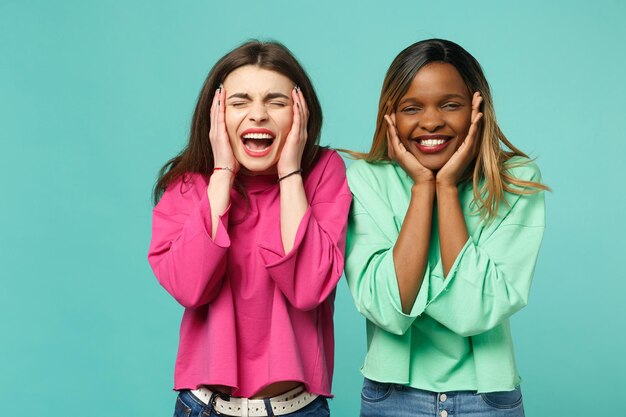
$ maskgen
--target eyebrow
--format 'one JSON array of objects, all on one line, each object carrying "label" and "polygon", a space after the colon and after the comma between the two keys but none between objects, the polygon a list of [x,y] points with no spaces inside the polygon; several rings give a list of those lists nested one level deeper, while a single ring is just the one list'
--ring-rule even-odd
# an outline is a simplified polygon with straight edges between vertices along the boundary
[{"label": "eyebrow", "polygon": [[[282,93],[275,92],[271,93],[268,93],[264,98],[265,101],[272,100],[277,98],[281,98],[289,100],[289,97]],[[251,98],[249,94],[245,93],[235,93],[228,97],[227,99],[238,98],[247,100],[251,100]]]},{"label": "eyebrow", "polygon": [[[451,94],[447,94],[442,97],[441,100],[447,100],[453,98],[464,99],[468,98],[465,96],[460,94],[452,93]],[[416,98],[410,97],[408,97],[398,103],[398,105],[401,105],[405,103],[413,101],[414,102],[419,101],[414,99]]]}]

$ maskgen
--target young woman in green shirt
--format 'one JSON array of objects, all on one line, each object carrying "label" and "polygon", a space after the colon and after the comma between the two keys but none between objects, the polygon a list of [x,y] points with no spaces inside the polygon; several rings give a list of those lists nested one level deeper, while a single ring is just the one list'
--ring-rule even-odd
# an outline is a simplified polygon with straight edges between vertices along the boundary
[{"label": "young woman in green shirt", "polygon": [[348,181],[354,197],[348,229],[346,274],[357,308],[367,319],[368,352],[362,370],[365,380],[362,392],[361,417],[444,416],[524,416],[520,380],[513,353],[508,317],[526,305],[545,223],[543,186],[537,166],[507,140],[497,124],[490,89],[479,63],[460,46],[447,40],[433,39],[415,43],[400,53],[389,68],[383,84],[374,139],[369,153],[353,153],[358,159],[348,170]]}]

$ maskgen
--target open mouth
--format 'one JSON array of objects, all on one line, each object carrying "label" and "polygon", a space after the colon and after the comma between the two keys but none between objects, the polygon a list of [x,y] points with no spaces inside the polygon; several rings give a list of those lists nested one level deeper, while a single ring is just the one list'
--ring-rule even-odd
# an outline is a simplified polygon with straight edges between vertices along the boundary
[{"label": "open mouth", "polygon": [[271,147],[276,136],[270,131],[266,129],[248,129],[242,133],[241,139],[244,145],[244,149],[250,156],[264,156],[269,153]]},{"label": "open mouth", "polygon": [[443,135],[423,135],[412,139],[416,144],[420,151],[427,153],[435,153],[440,151],[444,149],[451,141],[454,137]]}]

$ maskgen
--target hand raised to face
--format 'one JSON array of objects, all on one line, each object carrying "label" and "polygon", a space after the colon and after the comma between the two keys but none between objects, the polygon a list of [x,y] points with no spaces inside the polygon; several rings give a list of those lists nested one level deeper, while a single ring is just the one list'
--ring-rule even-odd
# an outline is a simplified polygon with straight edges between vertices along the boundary
[{"label": "hand raised to face", "polygon": [[387,125],[387,132],[386,132],[388,151],[388,155],[391,160],[396,162],[403,168],[416,184],[421,183],[434,181],[435,177],[432,171],[424,167],[413,154],[406,149],[399,138],[395,122],[395,114],[385,115],[384,118]]},{"label": "hand raised to face", "polygon": [[472,98],[471,123],[466,137],[463,142],[451,157],[437,173],[436,180],[438,184],[447,185],[452,185],[456,186],[469,164],[475,159],[478,149],[478,143],[476,139],[483,114],[480,110],[480,106],[483,100],[480,92],[475,92]]},{"label": "hand raised to face", "polygon": [[229,137],[226,129],[225,116],[225,102],[226,92],[224,88],[220,87],[215,92],[211,108],[210,121],[210,127],[209,136],[214,159],[214,167],[230,170],[234,175],[239,171],[239,163],[234,156],[231,146]]},{"label": "hand raised to face", "polygon": [[301,162],[308,136],[308,125],[309,111],[301,89],[296,85],[291,92],[292,101],[293,119],[290,131],[286,139],[277,165],[277,169],[279,177],[284,176],[301,168]]}]

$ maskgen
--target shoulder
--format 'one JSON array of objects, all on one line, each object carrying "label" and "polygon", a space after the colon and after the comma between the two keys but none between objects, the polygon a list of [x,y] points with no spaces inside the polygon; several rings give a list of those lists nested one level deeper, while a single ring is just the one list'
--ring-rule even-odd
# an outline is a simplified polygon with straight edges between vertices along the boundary
[{"label": "shoulder", "polygon": [[379,191],[392,189],[397,187],[404,188],[407,177],[402,168],[393,163],[384,161],[374,163],[363,160],[357,160],[351,164],[347,171],[348,182],[352,190],[370,190]]},{"label": "shoulder", "polygon": [[305,175],[305,183],[308,183],[312,185],[334,179],[340,182],[345,181],[346,170],[344,161],[338,153],[334,150],[326,148],[321,148],[318,156],[315,162],[308,172]]},{"label": "shoulder", "polygon": [[347,170],[347,174],[349,181],[360,181],[367,180],[380,175],[392,166],[388,163],[372,163],[362,159],[360,159],[353,162]]},{"label": "shoulder", "polygon": [[525,181],[540,182],[542,178],[540,170],[534,160],[519,156],[514,156],[504,163],[504,167],[505,171],[514,178]]},{"label": "shoulder", "polygon": [[335,198],[340,194],[350,194],[347,187],[345,163],[339,154],[334,150],[325,148],[321,148],[313,166],[304,175],[304,183],[305,189],[312,202],[321,200],[325,201],[331,198]]},{"label": "shoulder", "polygon": [[179,206],[183,205],[194,204],[201,199],[206,193],[206,189],[208,185],[208,181],[204,175],[197,173],[186,173],[169,183],[155,208],[164,209],[170,208],[173,206]]},{"label": "shoulder", "polygon": [[320,153],[316,161],[311,170],[311,173],[329,170],[339,170],[345,172],[345,164],[342,158],[337,151],[327,148],[320,148],[319,153]]}]

